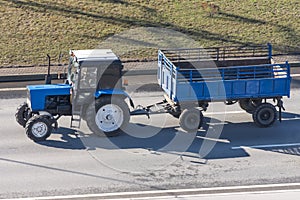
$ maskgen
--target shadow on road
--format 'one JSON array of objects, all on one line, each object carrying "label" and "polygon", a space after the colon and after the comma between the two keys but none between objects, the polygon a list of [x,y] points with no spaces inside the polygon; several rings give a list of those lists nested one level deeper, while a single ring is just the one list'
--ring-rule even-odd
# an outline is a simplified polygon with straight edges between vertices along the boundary
[{"label": "shadow on road", "polygon": [[49,139],[48,140],[37,143],[39,144],[50,147],[66,149],[81,150],[87,149],[86,148],[79,138],[76,130],[68,128],[63,128],[61,127],[56,130],[52,131],[52,134],[56,136],[55,137],[58,135],[60,137],[59,140]]},{"label": "shadow on road", "polygon": [[[66,128],[60,128],[52,133],[59,137],[59,141],[51,139],[40,143],[39,144],[56,148],[82,150],[86,149],[92,151],[99,149],[114,150],[123,149],[142,149],[157,153],[164,153],[177,154],[183,156],[208,159],[219,159],[243,157],[248,157],[249,155],[244,148],[262,149],[261,150],[300,156],[300,134],[296,134],[300,132],[299,122],[300,115],[285,112],[282,114],[283,122],[276,122],[272,127],[266,128],[260,128],[251,122],[241,123],[221,122],[224,126],[220,137],[214,137],[207,129],[215,129],[220,125],[205,123],[204,130],[200,129],[197,133],[193,133],[189,134],[182,131],[179,126],[161,129],[158,133],[150,137],[143,136],[143,132],[137,133],[131,135],[123,133],[117,137],[106,138],[102,138],[93,134],[89,134]],[[149,129],[159,127],[146,126],[143,124],[134,124],[134,126],[139,126]],[[206,117],[208,123],[211,120]],[[214,123],[218,120],[214,119]],[[132,124],[128,126],[133,126]]]}]

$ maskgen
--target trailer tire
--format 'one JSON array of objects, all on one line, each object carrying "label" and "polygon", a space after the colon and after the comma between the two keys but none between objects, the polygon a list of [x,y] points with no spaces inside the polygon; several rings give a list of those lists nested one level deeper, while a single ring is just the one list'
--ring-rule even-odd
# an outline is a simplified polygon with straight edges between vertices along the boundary
[{"label": "trailer tire", "polygon": [[196,131],[202,126],[203,122],[203,115],[201,111],[195,108],[190,108],[192,109],[184,109],[179,118],[179,123],[182,129],[186,131],[187,132],[194,132]]},{"label": "trailer tire", "polygon": [[21,125],[23,127],[25,127],[26,123],[31,116],[30,114],[30,110],[27,103],[25,102],[21,104],[20,104],[16,111],[15,116],[17,123]]},{"label": "trailer tire", "polygon": [[52,130],[52,124],[50,120],[49,121],[48,116],[42,115],[36,115],[32,117],[27,121],[25,128],[26,135],[32,140],[36,142],[43,141],[47,139],[51,134]]},{"label": "trailer tire", "polygon": [[126,103],[122,98],[117,97],[112,99],[110,95],[105,97],[100,97],[96,102],[89,105],[86,112],[86,119],[87,125],[92,132],[100,136],[111,137],[116,136],[120,134],[120,129],[123,130],[128,125],[130,117],[128,105]]},{"label": "trailer tire", "polygon": [[277,118],[277,111],[274,105],[273,105],[269,103],[263,103],[257,107],[254,112],[252,116],[253,120],[257,126],[262,127],[267,127],[271,126],[276,120]]},{"label": "trailer tire", "polygon": [[262,103],[262,99],[243,99],[239,100],[239,106],[248,113],[252,114],[258,106]]}]

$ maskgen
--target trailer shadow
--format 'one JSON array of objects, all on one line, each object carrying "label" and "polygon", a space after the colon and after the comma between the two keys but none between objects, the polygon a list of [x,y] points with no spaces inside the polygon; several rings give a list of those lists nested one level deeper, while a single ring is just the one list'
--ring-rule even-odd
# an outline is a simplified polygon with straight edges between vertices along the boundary
[{"label": "trailer shadow", "polygon": [[[261,128],[256,126],[253,122],[237,123],[233,123],[226,121],[223,129],[220,138],[214,138],[212,139],[225,140],[230,143],[217,143],[215,147],[212,151],[207,154],[206,159],[220,159],[225,158],[240,157],[244,155],[249,156],[246,149],[258,149],[264,151],[268,151],[287,154],[300,156],[300,134],[296,134],[300,132],[299,121],[300,123],[300,115],[294,113],[282,112],[282,122],[277,121],[273,126],[266,128]],[[202,140],[211,139],[206,130],[202,135]],[[194,152],[193,148],[195,148],[196,144],[192,145],[190,150]],[[201,142],[195,140],[195,142],[201,145]]]},{"label": "trailer shadow", "polygon": [[[244,157],[249,157],[248,149],[257,149],[279,153],[300,156],[300,133],[300,126],[299,128],[300,115],[298,114],[283,112],[282,116],[283,122],[276,122],[272,127],[264,128],[257,127],[253,122],[233,123],[227,121],[223,122],[213,119],[214,124],[205,123],[204,129],[200,129],[197,133],[190,133],[183,132],[179,126],[163,128],[154,135],[149,137],[145,132],[138,132],[131,134],[123,133],[116,137],[104,138],[91,133],[86,133],[66,128],[60,128],[52,133],[54,136],[47,140],[38,144],[56,148],[95,151],[99,149],[112,150],[143,149],[158,155],[164,153],[187,157],[207,159],[220,159]],[[143,124],[134,124],[134,126],[139,126],[148,129],[158,129],[160,128]],[[223,126],[220,135],[214,131],[207,130],[217,130],[221,125]],[[208,123],[212,118],[205,118]],[[289,127],[287,132],[286,127]]]}]

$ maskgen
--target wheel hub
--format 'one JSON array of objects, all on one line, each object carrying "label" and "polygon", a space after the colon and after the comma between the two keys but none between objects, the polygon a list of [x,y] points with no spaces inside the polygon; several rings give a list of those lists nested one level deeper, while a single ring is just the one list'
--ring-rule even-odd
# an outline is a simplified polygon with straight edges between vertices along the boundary
[{"label": "wheel hub", "polygon": [[32,127],[32,134],[37,137],[42,137],[47,133],[48,129],[47,125],[46,124],[42,122],[39,122],[35,124]]},{"label": "wheel hub", "polygon": [[198,128],[198,124],[197,122],[199,121],[199,117],[195,114],[191,113],[189,117],[187,117],[186,122],[186,124],[190,127],[194,129]]},{"label": "wheel hub", "polygon": [[113,104],[108,104],[103,106],[97,111],[95,121],[99,129],[105,132],[111,132],[116,130],[121,127],[121,126],[123,122],[123,112],[121,108],[117,105]]},{"label": "wheel hub", "polygon": [[264,111],[266,112],[263,112],[261,118],[264,120],[268,120],[270,117],[270,113],[268,111]]},{"label": "wheel hub", "polygon": [[107,119],[105,120],[109,120],[108,121],[113,119],[113,116],[110,114],[108,114],[105,118]]}]

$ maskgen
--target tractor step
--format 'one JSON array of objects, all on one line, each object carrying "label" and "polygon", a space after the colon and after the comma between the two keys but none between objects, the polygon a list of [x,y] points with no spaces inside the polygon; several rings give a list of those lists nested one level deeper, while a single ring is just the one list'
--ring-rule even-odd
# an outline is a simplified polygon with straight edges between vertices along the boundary
[{"label": "tractor step", "polygon": [[72,115],[71,120],[70,127],[73,128],[80,128],[81,122],[81,116],[79,115]]},{"label": "tractor step", "polygon": [[72,108],[72,114],[70,126],[72,128],[78,128],[79,130],[81,123],[81,117],[83,110],[83,106],[79,106],[79,110],[77,109],[75,110],[74,108],[78,107],[74,104]]}]

